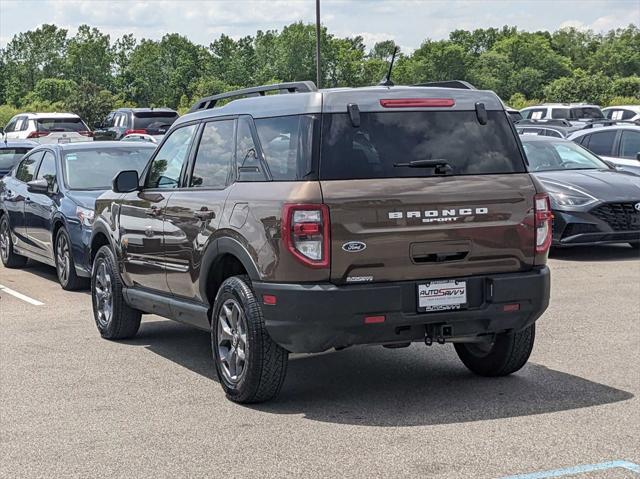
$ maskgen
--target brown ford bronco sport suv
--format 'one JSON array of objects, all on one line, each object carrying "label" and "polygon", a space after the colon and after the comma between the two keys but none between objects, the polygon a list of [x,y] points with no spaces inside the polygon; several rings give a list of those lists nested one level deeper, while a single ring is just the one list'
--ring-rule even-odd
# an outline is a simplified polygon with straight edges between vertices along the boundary
[{"label": "brown ford bronco sport suv", "polygon": [[92,240],[92,298],[96,324],[104,339],[129,338],[137,333],[142,314],[156,314],[210,331],[214,361],[222,386],[230,400],[244,403],[268,400],[278,394],[286,374],[288,352],[311,353],[363,344],[403,347],[415,341],[453,343],[462,362],[473,372],[487,377],[511,374],[525,365],[534,344],[535,322],[548,306],[550,279],[546,261],[551,239],[551,216],[548,198],[526,169],[526,161],[519,138],[499,98],[493,92],[439,87],[377,87],[319,90],[311,82],[299,82],[247,89],[202,99],[172,126],[144,172],[124,171],[113,180],[113,190],[98,198]]}]

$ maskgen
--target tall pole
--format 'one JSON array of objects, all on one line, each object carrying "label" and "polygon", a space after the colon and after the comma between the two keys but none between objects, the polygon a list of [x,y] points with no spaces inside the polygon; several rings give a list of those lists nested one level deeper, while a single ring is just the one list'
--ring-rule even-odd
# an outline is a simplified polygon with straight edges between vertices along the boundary
[{"label": "tall pole", "polygon": [[318,88],[321,88],[321,50],[320,46],[321,38],[320,9],[320,0],[316,0],[316,83]]}]

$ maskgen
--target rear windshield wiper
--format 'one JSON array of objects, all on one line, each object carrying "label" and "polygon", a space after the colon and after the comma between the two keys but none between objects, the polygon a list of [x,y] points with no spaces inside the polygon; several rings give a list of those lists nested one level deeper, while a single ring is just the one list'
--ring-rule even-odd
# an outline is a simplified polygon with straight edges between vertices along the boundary
[{"label": "rear windshield wiper", "polygon": [[415,160],[410,162],[400,163],[395,163],[394,167],[424,168],[434,168],[436,174],[446,174],[454,170],[449,163],[445,160],[441,159],[430,159],[428,160]]}]

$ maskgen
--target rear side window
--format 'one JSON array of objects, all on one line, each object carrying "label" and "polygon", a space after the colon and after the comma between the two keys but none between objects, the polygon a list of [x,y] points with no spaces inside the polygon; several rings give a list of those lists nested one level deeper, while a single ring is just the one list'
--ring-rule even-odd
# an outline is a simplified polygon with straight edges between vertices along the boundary
[{"label": "rear side window", "polygon": [[224,188],[228,184],[234,152],[234,120],[223,120],[206,123],[199,143],[189,187],[195,187]]},{"label": "rear side window", "polygon": [[581,119],[600,119],[604,118],[602,112],[599,108],[593,107],[577,107],[571,109],[572,118]]},{"label": "rear side window", "polygon": [[582,142],[589,150],[598,155],[611,156],[613,144],[616,135],[616,131],[612,130],[611,131],[592,133],[594,134],[589,135],[588,142]]},{"label": "rear side window", "polygon": [[89,129],[80,118],[68,117],[70,118],[39,118],[35,120],[36,126],[38,131],[63,132],[71,132],[88,131]]},{"label": "rear side window", "polygon": [[636,159],[638,154],[640,153],[640,133],[635,131],[623,131],[621,136],[620,151],[620,156],[624,158]]},{"label": "rear side window", "polygon": [[26,158],[19,164],[17,168],[15,178],[25,183],[33,180],[38,162],[42,156],[44,152],[39,152],[33,154]]},{"label": "rear side window", "polygon": [[444,160],[450,165],[452,175],[466,175],[520,173],[525,171],[524,161],[518,147],[516,136],[510,126],[508,117],[499,111],[488,111],[488,123],[480,126],[475,111],[438,111],[434,112],[373,112],[360,114],[360,127],[353,127],[348,114],[324,114],[323,122],[320,168],[320,179],[332,180],[433,176],[434,168],[417,168],[397,165],[420,160]]},{"label": "rear side window", "polygon": [[317,123],[317,117],[313,115],[294,115],[255,120],[255,125],[266,163],[274,181],[288,181],[305,179],[311,173],[312,167],[314,128]]},{"label": "rear side window", "polygon": [[545,109],[532,109],[530,110],[526,110],[522,112],[523,118],[528,119],[541,119],[545,118],[547,110]]},{"label": "rear side window", "polygon": [[570,117],[570,110],[565,108],[553,108],[551,112],[551,118],[556,119],[569,119]]}]

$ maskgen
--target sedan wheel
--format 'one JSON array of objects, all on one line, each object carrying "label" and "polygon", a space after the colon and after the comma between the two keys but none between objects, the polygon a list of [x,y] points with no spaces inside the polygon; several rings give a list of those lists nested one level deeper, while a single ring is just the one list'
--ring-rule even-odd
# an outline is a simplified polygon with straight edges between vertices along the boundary
[{"label": "sedan wheel", "polygon": [[60,282],[63,287],[67,285],[69,281],[70,269],[71,264],[69,245],[66,235],[59,233],[56,244],[56,262],[58,277]]},{"label": "sedan wheel", "polygon": [[7,221],[3,221],[0,224],[0,254],[4,263],[8,260],[10,251],[10,245],[9,226]]}]

